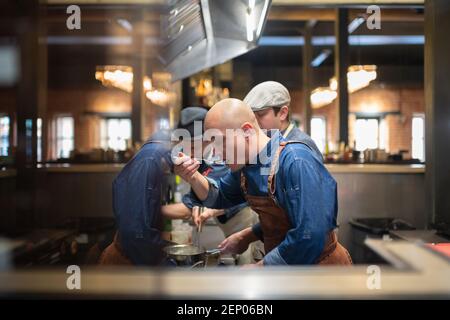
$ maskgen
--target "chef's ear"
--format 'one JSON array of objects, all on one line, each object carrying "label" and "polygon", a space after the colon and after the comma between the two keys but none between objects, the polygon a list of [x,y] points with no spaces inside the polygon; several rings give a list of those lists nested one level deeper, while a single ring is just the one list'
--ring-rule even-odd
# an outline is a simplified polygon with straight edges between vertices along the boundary
[{"label": "chef's ear", "polygon": [[278,113],[278,115],[280,119],[280,120],[285,121],[289,119],[289,110],[288,106],[285,106],[281,107]]},{"label": "chef's ear", "polygon": [[254,130],[253,125],[249,124],[251,123],[245,122],[241,127],[242,130],[246,139],[252,135]]}]

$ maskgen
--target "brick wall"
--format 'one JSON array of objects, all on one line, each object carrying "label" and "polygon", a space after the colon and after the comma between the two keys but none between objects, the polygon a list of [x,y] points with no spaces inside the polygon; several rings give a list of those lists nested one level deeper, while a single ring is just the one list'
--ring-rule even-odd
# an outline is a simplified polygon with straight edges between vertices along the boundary
[{"label": "brick wall", "polygon": [[[377,83],[373,83],[368,87],[350,95],[349,143],[353,145],[354,137],[354,124],[356,117],[354,113],[374,113],[393,112],[385,117],[387,128],[387,144],[386,148],[389,152],[394,153],[400,150],[407,150],[410,152],[405,156],[410,157],[411,147],[412,125],[412,118],[415,113],[424,113],[424,91],[423,87],[419,85],[397,86],[387,86]],[[338,138],[338,127],[337,108],[334,102],[322,108],[312,110],[314,115],[319,115],[325,117],[327,124],[327,137],[331,148],[336,147]],[[292,112],[300,117],[302,116],[303,105],[303,93],[299,90],[290,91],[292,100],[291,107]]]},{"label": "brick wall", "polygon": [[49,121],[48,135],[49,147],[47,157],[52,158],[54,157],[53,143],[52,139],[55,135],[54,122],[55,118],[62,115],[69,115],[74,117],[74,131],[75,148],[80,151],[86,151],[90,149],[100,147],[100,127],[101,113],[127,113],[131,112],[131,95],[121,90],[104,88],[93,88],[91,89],[50,89],[48,92],[47,116]]},{"label": "brick wall", "polygon": [[[77,149],[88,150],[99,146],[100,141],[99,122],[101,117],[92,113],[131,112],[131,95],[120,90],[100,87],[88,89],[49,89],[47,111],[49,120],[61,114],[72,114],[75,118],[75,144]],[[388,86],[374,82],[368,87],[350,95],[350,112],[399,112],[385,117],[388,130],[387,146],[388,152],[397,152],[401,150],[411,150],[411,125],[413,113],[424,113],[424,90],[422,85],[394,86]],[[313,115],[320,115],[325,117],[327,122],[327,136],[331,150],[336,146],[338,138],[337,109],[334,102],[327,106],[313,110]],[[146,125],[144,129],[144,135],[146,136],[153,132],[153,121],[163,110],[159,110],[160,108],[149,105],[145,111]],[[291,112],[301,118],[303,107],[303,95],[301,90],[291,90]],[[15,108],[14,92],[3,92],[0,96],[0,112],[11,113]],[[350,143],[354,142],[353,126],[355,119],[355,115],[350,113],[349,122],[349,139]],[[241,96],[245,93],[245,88],[242,88]]]}]

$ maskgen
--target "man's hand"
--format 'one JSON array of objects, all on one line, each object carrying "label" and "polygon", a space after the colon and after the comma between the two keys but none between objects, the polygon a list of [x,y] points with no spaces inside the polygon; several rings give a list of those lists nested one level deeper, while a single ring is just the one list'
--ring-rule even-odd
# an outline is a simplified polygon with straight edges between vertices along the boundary
[{"label": "man's hand", "polygon": [[178,156],[179,157],[174,159],[174,172],[187,182],[190,183],[195,175],[200,173],[197,171],[200,165],[199,161],[195,159],[190,158],[190,157],[185,155],[181,152],[179,152]]},{"label": "man's hand", "polygon": [[178,157],[173,159],[174,165],[174,173],[180,176],[184,180],[191,185],[192,189],[199,199],[201,201],[206,200],[209,190],[209,185],[208,180],[197,171],[200,165],[199,161],[195,159],[192,159],[181,152],[179,152]]},{"label": "man's hand", "polygon": [[215,209],[205,208],[203,212],[200,215],[192,216],[194,222],[196,226],[198,226],[204,223],[207,219],[218,216],[224,214],[224,210],[222,209]]},{"label": "man's hand", "polygon": [[251,227],[243,230],[239,232],[233,234],[227,238],[221,243],[220,243],[218,247],[221,251],[223,253],[237,254],[241,254],[247,250],[250,243],[258,240],[256,236],[252,233]]}]

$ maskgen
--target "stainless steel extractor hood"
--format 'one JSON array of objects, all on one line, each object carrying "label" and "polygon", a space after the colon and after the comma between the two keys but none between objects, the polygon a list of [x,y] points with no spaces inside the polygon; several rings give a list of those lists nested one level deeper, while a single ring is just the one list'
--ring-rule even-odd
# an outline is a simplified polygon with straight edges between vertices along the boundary
[{"label": "stainless steel extractor hood", "polygon": [[162,21],[163,47],[159,55],[161,61],[174,80],[182,79],[209,67],[220,64],[244,53],[256,47],[264,26],[269,8],[272,0],[174,0],[169,2],[168,12],[164,16]]}]

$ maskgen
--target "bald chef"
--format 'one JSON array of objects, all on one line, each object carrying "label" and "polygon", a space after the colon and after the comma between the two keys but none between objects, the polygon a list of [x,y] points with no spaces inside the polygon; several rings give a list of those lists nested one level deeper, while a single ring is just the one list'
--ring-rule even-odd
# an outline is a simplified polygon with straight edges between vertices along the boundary
[{"label": "bald chef", "polygon": [[[227,208],[246,201],[259,216],[261,224],[266,255],[259,263],[267,265],[330,264],[351,265],[351,259],[346,249],[337,242],[335,233],[337,213],[337,184],[322,163],[314,154],[309,146],[301,142],[288,142],[277,132],[270,138],[262,131],[250,107],[238,99],[224,99],[212,107],[205,117],[205,130],[215,129],[215,151],[223,157],[231,171],[217,181],[206,178],[196,171],[200,162],[187,156],[178,157],[175,162],[175,172],[189,183],[198,199],[208,208]],[[244,247],[257,239],[250,229],[247,239],[245,234],[236,246]],[[244,152],[237,150],[244,148]]]},{"label": "bald chef", "polygon": [[[291,102],[291,98],[288,89],[279,82],[271,81],[266,81],[254,86],[243,100],[251,108],[255,115],[259,125],[269,136],[278,129],[283,137],[289,141],[293,140],[302,142],[309,147],[318,160],[322,161],[322,155],[315,143],[310,136],[298,128],[294,122],[290,120],[290,112],[289,107]],[[248,229],[233,234],[226,238],[220,245],[224,253],[239,254],[240,250],[239,243],[243,244],[246,243],[238,240],[248,233]],[[251,230],[256,237],[262,241],[263,235],[260,223],[252,225]],[[248,236],[245,238],[252,238]]]}]

